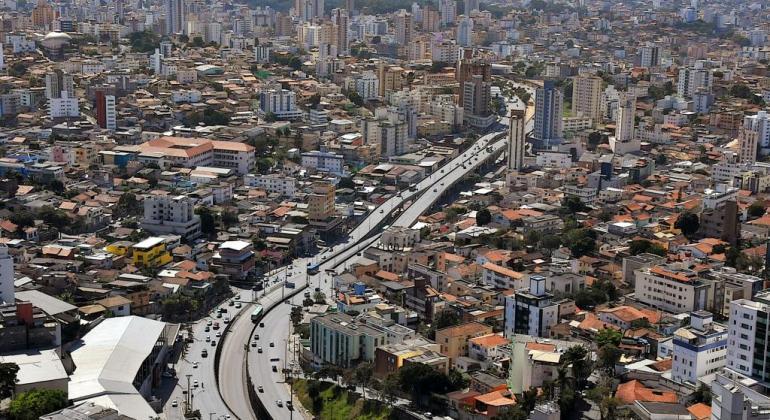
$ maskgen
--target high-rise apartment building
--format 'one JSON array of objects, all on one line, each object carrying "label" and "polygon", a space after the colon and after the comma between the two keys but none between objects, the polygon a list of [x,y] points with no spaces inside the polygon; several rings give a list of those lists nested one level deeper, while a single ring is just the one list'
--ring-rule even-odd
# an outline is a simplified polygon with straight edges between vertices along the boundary
[{"label": "high-rise apartment building", "polygon": [[301,21],[308,21],[314,18],[319,18],[324,16],[324,0],[295,0],[295,12]]},{"label": "high-rise apartment building", "polygon": [[457,41],[460,46],[467,47],[471,47],[473,44],[472,36],[473,38],[473,26],[474,24],[472,19],[468,17],[463,17],[460,21],[457,27]]},{"label": "high-rise apartment building", "polygon": [[620,93],[618,103],[618,107],[615,136],[610,138],[610,145],[614,153],[620,155],[628,153],[638,152],[641,147],[640,141],[635,135],[635,128],[636,99],[633,93]]},{"label": "high-rise apartment building", "polygon": [[448,25],[454,23],[456,19],[457,5],[455,0],[438,0],[438,7],[442,25]]},{"label": "high-rise apartment building", "polygon": [[563,135],[562,115],[563,103],[563,95],[552,80],[545,80],[542,87],[536,89],[535,102],[535,119],[533,133],[533,137],[542,143],[543,146],[547,146],[560,143]]},{"label": "high-rise apartment building", "polygon": [[601,122],[603,113],[602,110],[602,78],[593,75],[583,76],[574,77],[573,86],[573,99],[572,103],[573,113],[578,116],[587,117],[591,118],[594,126]]},{"label": "high-rise apartment building", "polygon": [[727,368],[743,376],[751,378],[759,382],[766,390],[770,392],[770,291],[758,292],[752,300],[746,299],[740,299],[730,303],[727,350]]},{"label": "high-rise apartment building", "polygon": [[46,86],[46,99],[59,98],[62,96],[62,92],[66,92],[71,97],[75,97],[74,84],[72,75],[59,69],[57,69],[52,72],[46,74],[45,80]]},{"label": "high-rise apartment building", "polygon": [[525,150],[525,129],[526,123],[524,110],[511,110],[509,128],[509,136],[507,157],[509,170],[520,170],[524,165],[523,161]]},{"label": "high-rise apartment building", "polygon": [[104,90],[99,89],[95,93],[95,116],[99,127],[111,130],[116,130],[116,101],[115,96],[105,94]]},{"label": "high-rise apartment building", "polygon": [[164,6],[166,29],[166,34],[175,34],[185,31],[187,24],[186,15],[187,13],[185,0],[164,0]]},{"label": "high-rise apartment building", "polygon": [[395,37],[396,43],[402,46],[406,46],[413,40],[413,22],[411,14],[402,9],[396,14],[395,21]]},{"label": "high-rise apartment building", "polygon": [[335,44],[337,47],[338,54],[346,55],[349,51],[348,28],[349,15],[348,17],[349,10],[336,8],[331,11],[331,17],[335,32]]},{"label": "high-rise apartment building", "polygon": [[473,75],[470,79],[465,81],[462,86],[462,99],[464,121],[470,126],[478,128],[487,128],[495,121],[495,115],[490,111],[491,89],[491,83],[484,80],[483,75]]},{"label": "high-rise apartment building", "polygon": [[333,184],[324,182],[314,182],[311,188],[312,192],[308,196],[308,216],[310,220],[319,221],[324,221],[335,215],[335,188]]},{"label": "high-rise apartment building", "polygon": [[697,89],[702,88],[710,92],[713,84],[713,75],[711,71],[705,67],[705,63],[702,61],[697,61],[693,67],[685,67],[680,69],[677,86],[677,94],[682,97],[691,97],[695,93]]},{"label": "high-rise apartment building", "polygon": [[672,380],[679,383],[697,384],[699,378],[715,373],[725,366],[728,333],[725,327],[713,322],[713,315],[706,311],[698,311],[690,314],[690,326],[681,328],[675,331],[672,342],[673,346],[673,361],[671,371]]}]

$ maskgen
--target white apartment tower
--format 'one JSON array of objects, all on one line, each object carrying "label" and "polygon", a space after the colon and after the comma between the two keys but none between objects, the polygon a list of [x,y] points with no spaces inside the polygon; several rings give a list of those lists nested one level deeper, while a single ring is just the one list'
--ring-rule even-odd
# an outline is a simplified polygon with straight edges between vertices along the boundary
[{"label": "white apartment tower", "polygon": [[715,373],[723,368],[726,360],[728,331],[721,325],[713,323],[713,317],[711,313],[706,311],[698,311],[690,314],[690,326],[678,329],[674,334],[673,341],[673,360],[671,372],[672,378],[675,382],[697,384],[699,378]]},{"label": "white apartment tower", "polygon": [[710,92],[713,82],[713,76],[711,71],[705,67],[705,63],[702,61],[697,61],[692,68],[687,67],[679,69],[679,74],[677,86],[677,92],[680,97],[691,97],[698,88],[703,88]]},{"label": "white apartment tower", "polygon": [[525,149],[525,125],[526,127],[525,112],[522,110],[511,110],[509,129],[508,151],[507,155],[508,161],[508,169],[519,171],[524,165],[523,161]]},{"label": "white apartment tower", "polygon": [[758,292],[753,300],[743,299],[736,300],[730,303],[728,331],[727,356],[726,368],[743,376],[751,378],[761,383],[770,391],[770,291]]},{"label": "white apartment tower", "polygon": [[620,155],[628,153],[638,152],[641,146],[640,141],[636,138],[634,129],[636,106],[636,99],[633,93],[621,93],[619,96],[615,136],[610,138],[610,145],[614,153]]}]

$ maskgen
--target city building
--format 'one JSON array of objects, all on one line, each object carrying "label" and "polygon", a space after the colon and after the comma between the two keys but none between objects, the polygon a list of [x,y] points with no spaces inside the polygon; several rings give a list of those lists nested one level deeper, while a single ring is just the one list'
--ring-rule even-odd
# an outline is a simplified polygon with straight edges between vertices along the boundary
[{"label": "city building", "polygon": [[284,176],[277,174],[270,174],[266,175],[256,174],[246,174],[244,177],[244,185],[257,188],[261,188],[272,194],[277,194],[284,197],[293,197],[297,190],[297,179],[293,177]]},{"label": "city building", "polygon": [[671,370],[671,377],[675,382],[686,383],[696,386],[699,378],[712,374],[720,370],[725,366],[726,360],[728,340],[728,331],[724,326],[713,323],[713,315],[706,311],[690,312],[690,326],[681,328],[675,331],[673,339],[673,364]]},{"label": "city building", "polygon": [[617,115],[615,136],[610,137],[610,145],[614,153],[620,155],[638,152],[641,147],[640,141],[635,135],[636,97],[631,93],[621,93],[619,98]]},{"label": "city building", "polygon": [[316,182],[311,186],[312,192],[308,196],[308,216],[310,220],[324,221],[332,217],[335,213],[335,188],[332,183]]},{"label": "city building", "polygon": [[131,246],[132,264],[137,267],[160,267],[172,261],[172,257],[166,248],[166,240],[161,237],[149,237]]},{"label": "city building", "polygon": [[186,30],[187,26],[187,4],[186,0],[164,0],[163,4],[165,16],[165,34],[177,34]]},{"label": "city building", "polygon": [[695,62],[694,66],[690,67],[682,67],[679,71],[677,86],[677,93],[679,96],[689,98],[693,96],[697,89],[702,88],[711,91],[713,80],[713,74],[711,70],[705,67],[705,62],[701,60]]},{"label": "city building", "polygon": [[68,390],[68,398],[75,403],[89,402],[113,409],[123,416],[146,419],[157,415],[148,402],[161,384],[161,374],[165,369],[170,347],[175,341],[179,326],[135,316],[127,316],[105,319],[85,335],[71,350],[71,358],[75,369],[70,378]]},{"label": "city building", "polygon": [[344,160],[343,156],[330,152],[323,152],[315,150],[317,151],[304,152],[301,156],[302,162],[302,166],[309,169],[320,172],[324,172],[339,176],[343,176],[345,172]]},{"label": "city building", "polygon": [[251,242],[237,240],[233,241],[226,241],[221,244],[212,258],[212,263],[211,268],[219,274],[223,274],[227,275],[232,279],[241,280],[245,278],[253,271],[255,264],[255,253]]},{"label": "city building", "polygon": [[314,317],[310,323],[310,348],[313,355],[313,364],[320,367],[324,364],[330,364],[341,367],[350,367],[365,361],[374,362],[377,348],[381,346],[403,343],[416,337],[414,330],[390,321],[366,316],[356,318],[343,313],[332,313]]},{"label": "city building", "polygon": [[709,290],[710,286],[702,281],[696,272],[680,263],[665,264],[642,268],[635,271],[635,299],[650,306],[673,313],[694,312],[706,309]]},{"label": "city building", "polygon": [[529,277],[529,290],[523,289],[517,290],[512,294],[505,297],[505,337],[511,337],[515,334],[524,334],[536,337],[549,337],[551,328],[559,322],[559,305],[553,302],[553,296],[546,291],[546,277],[534,275]]},{"label": "city building", "polygon": [[469,125],[476,128],[484,129],[490,126],[497,119],[490,109],[491,91],[491,83],[484,80],[484,75],[472,75],[469,80],[465,81],[462,86],[463,110],[463,117],[465,122]]},{"label": "city building", "polygon": [[96,120],[99,127],[114,131],[117,127],[116,98],[112,95],[108,95],[102,90],[97,90],[95,97]]},{"label": "city building", "polygon": [[0,304],[4,303],[11,304],[15,303],[14,272],[14,262],[12,257],[9,253],[9,249],[5,244],[0,247]]},{"label": "city building", "polygon": [[267,89],[260,92],[260,109],[263,114],[271,114],[278,119],[295,119],[303,116],[303,112],[296,107],[296,93],[290,90],[284,89]]},{"label": "city building", "polygon": [[536,89],[535,100],[535,119],[532,137],[538,141],[543,147],[561,143],[563,135],[562,130],[563,95],[554,82],[550,80],[545,80],[542,87]]},{"label": "city building", "polygon": [[79,106],[77,97],[73,97],[66,91],[62,91],[60,96],[49,99],[49,115],[51,119],[79,118],[80,116]]},{"label": "city building", "polygon": [[487,335],[494,332],[491,326],[476,322],[469,322],[458,325],[447,327],[436,331],[436,342],[440,347],[440,353],[449,358],[450,363],[450,367],[453,367],[460,357],[468,356],[469,347],[469,340],[473,338]]},{"label": "city building", "polygon": [[602,80],[599,76],[588,75],[584,76],[582,75],[574,78],[573,83],[573,89],[572,112],[577,116],[590,118],[593,126],[598,125],[602,120],[603,113],[602,106]]},{"label": "city building", "polygon": [[758,382],[766,391],[770,391],[770,345],[767,338],[770,333],[770,292],[766,291],[757,294],[753,299],[740,299],[730,302],[727,344],[727,359],[726,368],[738,374],[752,379]]},{"label": "city building", "polygon": [[230,141],[216,141],[203,138],[170,137],[164,136],[149,141],[136,146],[125,146],[116,148],[116,150],[136,153],[138,160],[143,163],[154,163],[163,169],[172,166],[190,167],[209,166],[220,168],[229,168],[242,175],[252,171],[256,163],[255,148],[247,144]]},{"label": "city building", "polygon": [[147,197],[143,200],[144,214],[141,224],[142,228],[153,234],[160,235],[178,235],[188,240],[198,238],[201,234],[201,224],[200,217],[194,213],[195,204],[192,198],[180,195],[178,196],[155,194]]}]

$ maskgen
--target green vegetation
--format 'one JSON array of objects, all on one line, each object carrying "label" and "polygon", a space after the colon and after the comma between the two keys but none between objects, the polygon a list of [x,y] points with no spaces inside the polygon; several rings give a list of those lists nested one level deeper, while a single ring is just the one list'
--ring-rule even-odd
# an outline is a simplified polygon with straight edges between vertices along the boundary
[{"label": "green vegetation", "polygon": [[296,380],[293,385],[294,389],[302,405],[320,419],[325,420],[345,420],[353,418],[367,420],[384,420],[389,418],[391,409],[384,403],[379,401],[361,399],[357,394],[350,392],[335,384],[324,382],[301,380]]},{"label": "green vegetation", "polygon": [[766,210],[764,201],[758,200],[749,206],[748,211],[749,216],[756,218],[761,217],[765,214]]},{"label": "green vegetation", "polygon": [[191,114],[187,117],[185,122],[188,127],[193,127],[202,122],[205,125],[209,126],[226,125],[231,121],[229,116],[219,111],[211,109],[207,109],[202,112],[204,113],[196,112]]},{"label": "green vegetation", "polygon": [[600,304],[616,300],[619,296],[617,289],[611,281],[604,280],[595,282],[591,287],[581,290],[574,294],[575,304],[582,309],[591,309]]},{"label": "green vegetation", "polygon": [[681,213],[675,222],[674,227],[682,231],[682,234],[689,238],[697,232],[700,226],[700,222],[697,214],[689,212]]},{"label": "green vegetation", "polygon": [[643,253],[649,253],[662,256],[666,256],[666,250],[661,246],[650,241],[642,239],[637,240],[633,240],[630,245],[630,249],[629,251],[631,255],[637,255]]},{"label": "green vegetation", "polygon": [[152,31],[145,31],[139,32],[134,32],[129,35],[129,41],[133,50],[136,52],[149,53],[154,51],[159,45],[160,37]]},{"label": "green vegetation", "polygon": [[7,398],[13,394],[17,380],[17,374],[19,370],[19,366],[15,363],[0,363],[0,399]]},{"label": "green vegetation", "polygon": [[9,409],[10,418],[17,420],[36,420],[42,415],[67,407],[68,403],[67,393],[65,391],[45,389],[35,389],[22,393],[12,400]]}]

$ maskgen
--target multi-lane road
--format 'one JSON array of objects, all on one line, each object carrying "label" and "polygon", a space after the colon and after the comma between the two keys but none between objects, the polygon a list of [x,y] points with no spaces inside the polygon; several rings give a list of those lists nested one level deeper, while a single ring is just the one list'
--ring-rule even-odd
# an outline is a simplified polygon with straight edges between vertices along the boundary
[{"label": "multi-lane road", "polygon": [[[244,315],[234,320],[222,345],[219,374],[219,390],[227,408],[222,413],[231,413],[235,418],[249,420],[257,419],[249,404],[246,376],[248,370],[255,387],[262,387],[262,392],[258,393],[260,400],[272,418],[279,419],[303,416],[300,411],[289,411],[286,407],[286,402],[292,399],[289,389],[285,383],[282,371],[287,363],[287,348],[290,326],[289,316],[292,305],[299,305],[304,298],[303,293],[298,293],[293,299],[285,299],[284,295],[295,291],[278,286],[261,296],[258,301],[268,312],[262,320],[264,327],[255,326],[248,316],[253,306],[247,305],[243,310]],[[482,136],[476,144],[431,175],[416,184],[416,191],[406,190],[394,195],[372,211],[361,223],[348,233],[347,240],[314,257],[295,259],[291,267],[270,276],[266,280],[275,284],[289,279],[300,290],[307,286],[312,294],[317,287],[329,297],[332,292],[332,280],[325,270],[336,270],[341,266],[346,266],[364,249],[377,241],[384,222],[398,210],[393,226],[411,226],[421,214],[428,210],[449,188],[507,145],[505,130]],[[307,276],[306,265],[321,262],[320,273],[314,276]],[[527,110],[527,132],[532,128],[532,110],[530,106]],[[217,394],[210,405],[202,404],[208,408],[222,403]],[[508,108],[520,108],[524,106],[519,102],[508,102]],[[501,125],[507,126],[507,117],[501,118]],[[250,346],[254,339],[257,346]],[[260,339],[255,340],[255,333]]]}]

